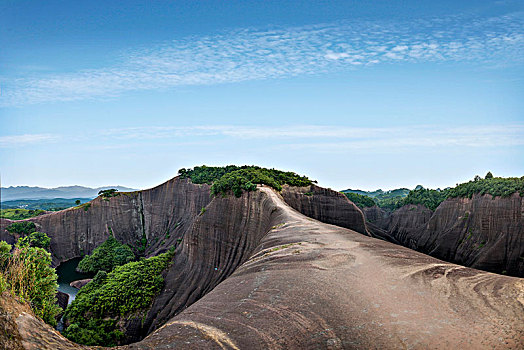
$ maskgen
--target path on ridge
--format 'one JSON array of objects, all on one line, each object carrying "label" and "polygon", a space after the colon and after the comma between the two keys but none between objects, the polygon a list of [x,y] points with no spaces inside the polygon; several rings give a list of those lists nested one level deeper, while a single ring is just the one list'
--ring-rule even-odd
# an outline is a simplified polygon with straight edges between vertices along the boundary
[{"label": "path on ridge", "polygon": [[523,279],[498,275],[447,263],[409,249],[362,235],[351,230],[319,222],[303,215],[288,206],[277,193],[266,187],[259,187],[278,207],[274,219],[274,227],[264,238],[253,256],[213,290],[142,341],[125,347],[130,349],[205,348],[230,349],[285,348],[476,348],[524,348],[524,286]]}]

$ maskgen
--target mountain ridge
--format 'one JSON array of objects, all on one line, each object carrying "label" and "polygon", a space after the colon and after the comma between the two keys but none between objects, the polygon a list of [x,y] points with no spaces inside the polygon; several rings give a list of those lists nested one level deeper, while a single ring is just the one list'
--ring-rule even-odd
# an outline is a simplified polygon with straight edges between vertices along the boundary
[{"label": "mountain ridge", "polygon": [[70,186],[61,186],[53,188],[48,188],[36,186],[19,186],[1,187],[1,200],[3,201],[27,199],[47,199],[62,198],[66,199],[77,198],[93,198],[97,197],[100,190],[114,188],[121,192],[132,192],[138,190],[123,186],[106,186],[94,188],[77,185],[72,185]]}]

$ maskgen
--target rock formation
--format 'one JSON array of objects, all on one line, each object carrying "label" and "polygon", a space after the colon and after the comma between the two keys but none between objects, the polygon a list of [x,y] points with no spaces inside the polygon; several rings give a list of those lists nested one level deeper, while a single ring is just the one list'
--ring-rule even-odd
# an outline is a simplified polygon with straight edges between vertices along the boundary
[{"label": "rock formation", "polygon": [[83,279],[81,280],[77,280],[70,283],[70,286],[76,288],[76,289],[80,289],[85,286],[85,285],[91,281],[93,280],[91,279]]},{"label": "rock formation", "polygon": [[[391,238],[395,239],[403,245],[444,260],[471,267],[489,271],[522,277],[524,273],[524,211],[523,198],[517,192],[511,196],[503,198],[499,197],[494,198],[490,195],[475,195],[471,198],[453,198],[445,200],[434,212],[420,205],[408,205],[400,208],[389,215],[386,219],[375,221],[375,225],[388,232]],[[369,231],[374,232],[372,225],[368,225]]]},{"label": "rock formation", "polygon": [[[88,211],[73,209],[51,214],[57,218],[34,218],[35,223],[46,229],[54,241],[52,247],[55,260],[61,261],[77,256],[82,248],[89,252],[109,235],[109,226],[118,240],[131,243],[145,235],[149,241],[146,254],[156,254],[179,240],[173,263],[165,273],[165,285],[143,319],[129,320],[126,330],[129,340],[141,340],[122,349],[215,348],[229,349],[286,348],[522,348],[524,344],[524,284],[522,279],[484,272],[444,262],[406,248],[361,234],[365,225],[361,211],[335,195],[331,202],[329,190],[312,188],[303,194],[303,189],[284,188],[281,194],[265,186],[235,199],[235,196],[209,198],[209,185],[192,185],[188,180],[175,179],[151,190],[94,201]],[[3,294],[0,313],[12,316],[0,326],[11,329],[12,338],[28,348],[51,349],[82,348],[65,339],[16,304],[10,296]],[[313,217],[333,223],[342,221],[348,228],[320,222]],[[336,217],[345,211],[350,219]],[[86,216],[91,211],[92,226]],[[0,345],[6,336],[0,332]],[[58,246],[62,238],[66,248]],[[305,216],[293,207],[311,216]]]}]

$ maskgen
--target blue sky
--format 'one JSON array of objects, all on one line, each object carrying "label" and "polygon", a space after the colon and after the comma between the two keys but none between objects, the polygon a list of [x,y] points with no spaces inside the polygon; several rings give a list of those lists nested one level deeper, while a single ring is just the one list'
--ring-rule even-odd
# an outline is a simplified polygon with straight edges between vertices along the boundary
[{"label": "blue sky", "polygon": [[523,176],[524,168],[524,6],[521,1],[315,1],[210,1],[198,2],[166,1],[5,1],[0,4],[0,166],[2,185],[35,185],[49,187],[76,184],[89,186],[122,185],[138,188],[152,187],[176,175],[178,168],[198,165],[253,164],[295,171],[318,180],[321,185],[337,189],[354,188],[369,189],[423,186],[444,188],[486,173],[488,169],[498,176]]}]

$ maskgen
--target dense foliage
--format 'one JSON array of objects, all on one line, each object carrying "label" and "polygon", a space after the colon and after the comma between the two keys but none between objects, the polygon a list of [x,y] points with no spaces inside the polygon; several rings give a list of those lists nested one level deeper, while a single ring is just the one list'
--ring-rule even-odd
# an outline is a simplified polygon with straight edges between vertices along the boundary
[{"label": "dense foliage", "polygon": [[[453,188],[448,188],[443,190],[437,189],[427,189],[419,185],[413,190],[406,193],[407,189],[401,189],[385,192],[381,190],[372,192],[368,192],[357,190],[347,190],[343,191],[353,202],[361,207],[367,207],[372,206],[370,199],[381,208],[386,209],[393,210],[408,204],[421,204],[434,211],[446,198],[463,197],[471,198],[474,194],[498,196],[505,197],[517,192],[524,197],[524,176],[520,178],[510,178],[494,177],[489,171],[484,178],[477,176],[472,180],[468,182],[460,184]],[[362,198],[367,193],[369,199]]]},{"label": "dense foliage", "polygon": [[355,193],[349,192],[347,192],[343,194],[345,194],[347,198],[360,208],[371,207],[377,204],[372,198],[367,196]]},{"label": "dense foliage", "polygon": [[45,213],[45,211],[43,210],[21,209],[1,209],[0,212],[0,217],[12,220],[21,220],[37,216]]},{"label": "dense foliage", "polygon": [[415,204],[421,204],[434,211],[440,204],[443,201],[447,198],[447,192],[445,189],[444,191],[428,189],[422,187],[411,191],[410,192],[407,197],[402,200],[402,205]]},{"label": "dense foliage", "polygon": [[31,233],[36,231],[36,226],[33,222],[27,221],[20,221],[22,222],[17,222],[13,223],[6,227],[6,229],[9,233],[13,234],[17,234],[21,236],[26,236],[30,234]]},{"label": "dense foliage", "polygon": [[225,194],[232,192],[235,196],[240,197],[243,191],[255,191],[257,184],[263,184],[271,187],[279,191],[282,189],[282,185],[286,184],[299,187],[311,185],[312,181],[305,176],[301,176],[293,172],[286,172],[274,169],[263,168],[256,166],[238,166],[230,165],[223,167],[209,167],[205,166],[196,167],[192,169],[179,169],[179,175],[183,178],[190,178],[193,183],[200,184],[212,184],[211,190],[212,194],[216,195],[220,193]]},{"label": "dense foliage", "polygon": [[460,184],[455,187],[446,190],[448,197],[466,197],[471,198],[473,194],[489,194],[495,197],[496,196],[506,197],[516,192],[519,192],[521,196],[524,196],[524,176],[519,178],[514,177],[510,178],[495,177],[489,172],[484,179],[477,176],[475,179],[466,183]]},{"label": "dense foliage", "polygon": [[18,297],[24,302],[29,302],[35,314],[49,324],[55,327],[56,323],[56,316],[61,310],[56,303],[57,281],[57,277],[55,269],[51,267],[51,254],[42,248],[29,246],[27,239],[22,238],[17,243],[11,253],[11,246],[4,241],[0,241],[0,294],[7,290],[13,295]]},{"label": "dense foliage", "polygon": [[119,266],[126,264],[134,260],[135,256],[131,248],[124,244],[119,243],[114,237],[110,236],[107,240],[98,247],[94,249],[93,253],[84,257],[79,263],[77,268],[80,272],[87,273],[96,273],[99,271],[104,271],[108,272]]},{"label": "dense foliage", "polygon": [[123,317],[135,312],[145,309],[150,306],[154,296],[161,290],[164,281],[160,274],[166,269],[174,254],[174,249],[168,252],[151,258],[129,263],[115,268],[112,272],[99,271],[93,280],[80,290],[75,299],[67,308],[64,316],[65,322],[69,325],[63,334],[69,339],[85,345],[99,345],[112,346],[117,345],[124,335],[118,328],[117,323]]},{"label": "dense foliage", "polygon": [[27,237],[23,238],[21,238],[27,240],[30,246],[35,247],[44,248],[42,249],[48,250],[50,245],[51,240],[47,235],[46,233],[37,231],[30,233]]},{"label": "dense foliage", "polygon": [[[398,208],[403,205],[403,200],[408,194],[410,190],[405,188],[401,188],[387,191],[380,190],[372,191],[352,190],[350,189],[342,191],[349,198],[354,202],[356,202],[350,198],[352,197],[358,202],[363,205],[356,204],[363,208],[368,207],[375,205],[387,210],[393,210]],[[355,197],[349,194],[355,194],[366,197],[372,199],[373,204],[367,199],[363,199],[360,197]]]},{"label": "dense foliage", "polygon": [[509,196],[517,192],[524,197],[524,176],[520,178],[510,178],[494,177],[489,171],[484,179],[477,176],[472,180],[468,182],[460,184],[453,188],[448,188],[444,190],[436,190],[420,188],[412,191],[404,200],[404,204],[420,204],[424,205],[430,209],[435,210],[441,202],[448,198],[463,197],[470,198],[475,194],[483,195],[488,194],[494,197],[500,196],[505,197]]}]

